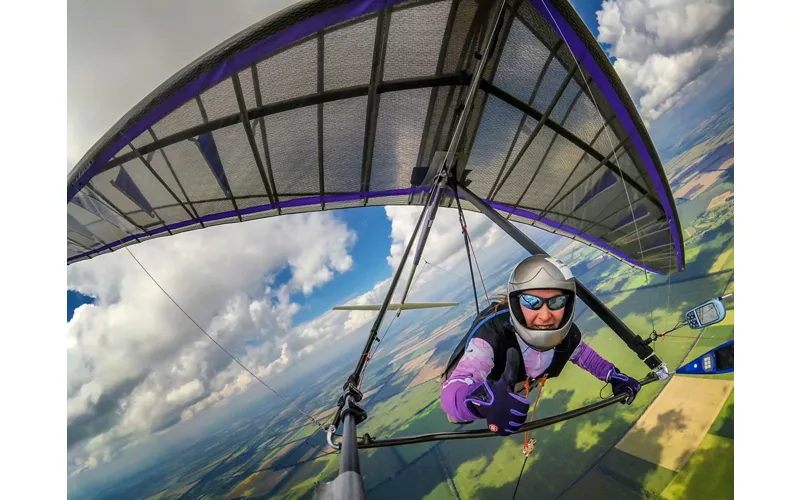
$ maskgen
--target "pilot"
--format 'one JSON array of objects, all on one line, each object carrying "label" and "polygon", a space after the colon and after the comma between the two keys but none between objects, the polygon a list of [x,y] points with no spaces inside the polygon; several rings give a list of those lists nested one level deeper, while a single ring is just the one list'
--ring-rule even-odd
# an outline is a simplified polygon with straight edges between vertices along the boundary
[{"label": "pilot", "polygon": [[575,280],[569,268],[557,259],[538,255],[525,258],[512,271],[508,282],[506,295],[495,301],[478,316],[448,365],[440,397],[441,406],[451,423],[465,423],[484,418],[490,430],[501,435],[513,434],[525,421],[531,402],[515,390],[515,386],[528,379],[551,378],[558,376],[569,360],[601,381],[611,384],[614,395],[628,394],[622,402],[631,404],[641,387],[637,380],[622,373],[611,363],[604,359],[581,339],[581,332],[573,322],[576,297]]}]

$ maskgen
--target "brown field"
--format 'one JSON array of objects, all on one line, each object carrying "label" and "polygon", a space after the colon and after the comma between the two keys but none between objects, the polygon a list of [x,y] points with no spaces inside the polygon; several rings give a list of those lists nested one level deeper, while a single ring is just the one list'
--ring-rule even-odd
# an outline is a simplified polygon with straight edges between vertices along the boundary
[{"label": "brown field", "polygon": [[179,489],[174,491],[170,493],[178,496],[182,495],[191,489],[195,485],[199,482],[199,480],[192,483],[186,485]]},{"label": "brown field", "polygon": [[[314,418],[321,421],[331,415],[335,412],[337,408],[336,406],[333,406],[329,408],[322,411],[322,407],[311,414],[314,415]],[[320,410],[321,412],[317,414],[316,412],[319,412]]]},{"label": "brown field", "polygon": [[319,453],[319,450],[311,447],[307,447],[308,451],[298,460],[298,462],[302,462],[312,457],[311,456],[317,453]]},{"label": "brown field", "polygon": [[674,376],[662,392],[631,429],[616,446],[620,450],[676,472],[680,470],[704,438],[717,416],[733,387],[733,380],[700,379],[689,376]]},{"label": "brown field", "polygon": [[728,191],[712,199],[707,208],[707,210],[711,210],[716,207],[724,205],[727,200],[727,198],[733,196],[733,191]]},{"label": "brown field", "polygon": [[[413,353],[413,348],[408,346],[412,346],[416,343],[420,343],[424,341],[423,333],[418,333],[413,335],[412,335],[401,343],[391,349],[387,354],[388,355],[404,350],[411,348]],[[393,357],[396,358],[397,356]]]},{"label": "brown field", "polygon": [[276,461],[281,457],[289,452],[299,445],[297,442],[296,442],[285,445],[276,453],[268,457],[259,465],[259,470],[267,467],[272,463]]},{"label": "brown field", "polygon": [[395,376],[401,376],[410,373],[418,371],[422,368],[435,351],[435,349],[432,349],[410,361],[404,364],[398,371]]},{"label": "brown field", "polygon": [[427,363],[425,366],[409,384],[406,389],[407,390],[437,377],[444,371],[449,358],[443,359],[437,364]]},{"label": "brown field", "polygon": [[685,197],[689,199],[693,199],[698,195],[705,191],[709,187],[718,179],[723,172],[720,170],[715,170],[715,171],[692,175],[678,190],[674,192],[674,197]]},{"label": "brown field", "polygon": [[397,351],[414,340],[418,342],[412,345],[411,345],[401,352],[395,355],[389,363],[390,364],[412,353],[424,345],[444,336],[445,334],[454,335],[454,334],[463,333],[454,329],[463,318],[461,318],[435,330],[428,336],[421,339],[413,338],[404,342],[391,351],[390,354]]},{"label": "brown field", "polygon": [[363,394],[363,399],[365,399],[370,396],[380,391],[385,384],[381,384],[381,385],[375,388],[374,388],[367,392]]}]

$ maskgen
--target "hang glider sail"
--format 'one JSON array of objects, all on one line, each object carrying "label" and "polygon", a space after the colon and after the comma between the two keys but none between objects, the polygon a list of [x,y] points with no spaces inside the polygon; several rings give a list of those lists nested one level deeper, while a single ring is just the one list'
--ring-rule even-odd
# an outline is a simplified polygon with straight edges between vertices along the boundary
[{"label": "hang glider sail", "polygon": [[[438,308],[458,306],[458,302],[441,302],[439,303],[404,303],[400,304],[396,303],[391,303],[387,305],[387,310],[410,310]],[[367,304],[365,305],[348,305],[336,306],[331,309],[335,310],[366,311],[379,311],[383,305],[379,304]]]},{"label": "hang glider sail", "polygon": [[[190,64],[141,101],[87,152],[68,177],[67,264],[91,258],[149,239],[217,225],[294,213],[376,205],[425,205],[430,197],[430,181],[439,171],[479,61],[475,56],[488,32],[486,24],[500,3],[481,0],[323,0],[302,2],[246,29]],[[683,243],[674,201],[655,149],[631,99],[602,50],[567,0],[508,0],[479,79],[468,120],[452,153],[457,179],[508,220],[533,225],[577,239],[642,268],[663,274],[683,270]],[[455,208],[454,197],[445,194],[435,200],[438,206]],[[464,201],[463,209],[476,211],[474,204]]]}]

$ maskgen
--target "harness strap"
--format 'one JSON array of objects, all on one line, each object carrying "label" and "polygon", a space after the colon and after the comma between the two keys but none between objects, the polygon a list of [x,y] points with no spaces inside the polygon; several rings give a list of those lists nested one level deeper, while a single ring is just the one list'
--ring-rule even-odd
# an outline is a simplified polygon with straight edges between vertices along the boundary
[{"label": "harness strap", "polygon": [[[524,436],[523,453],[526,457],[533,451],[536,443],[536,438],[530,439],[530,431],[526,431]],[[546,373],[542,378],[534,405],[530,417],[530,421],[533,422],[535,418],[535,412],[545,383],[547,379]],[[529,384],[530,379],[528,377],[525,382],[525,397],[528,397],[530,385]]]}]

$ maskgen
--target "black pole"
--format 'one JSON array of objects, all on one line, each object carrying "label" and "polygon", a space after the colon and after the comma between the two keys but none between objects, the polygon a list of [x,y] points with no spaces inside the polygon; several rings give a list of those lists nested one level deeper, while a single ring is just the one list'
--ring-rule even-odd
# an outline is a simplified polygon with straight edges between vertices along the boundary
[{"label": "black pole", "polygon": [[339,475],[351,471],[360,472],[359,463],[359,459],[356,445],[357,441],[355,422],[354,416],[347,413],[344,417],[343,439],[340,460]]},{"label": "black pole", "polygon": [[[491,437],[501,437],[487,429],[470,430],[432,433],[413,436],[383,439],[374,440],[366,434],[359,443],[359,448],[363,449],[414,444],[435,441],[458,440]],[[620,394],[577,409],[526,423],[520,427],[517,433],[538,429],[581,416],[618,403],[627,398],[628,394]],[[656,376],[651,373],[639,382],[643,386],[658,380]]]},{"label": "black pole", "polygon": [[322,500],[365,500],[365,491],[359,465],[358,448],[356,425],[366,417],[366,413],[355,404],[351,396],[347,394],[343,416],[343,432],[341,446],[339,474],[334,481],[321,484],[317,487],[315,498]]},{"label": "black pole", "polygon": [[[645,343],[644,339],[634,333],[604,304],[576,278],[577,296],[625,342],[628,347],[636,353],[640,359],[644,360],[647,366],[652,369],[659,368],[663,363],[654,352],[652,348]],[[516,241],[533,255],[540,254],[548,255],[545,251],[484,201],[458,182],[458,194],[471,203],[492,221],[499,226]]]},{"label": "black pole", "polygon": [[462,229],[462,233],[464,237],[464,239],[467,255],[470,272],[473,291],[476,309],[476,314],[480,315],[480,310],[479,301],[478,301],[476,284],[474,278],[474,274],[473,269],[471,264],[471,260],[469,244],[468,237],[466,229]]}]

